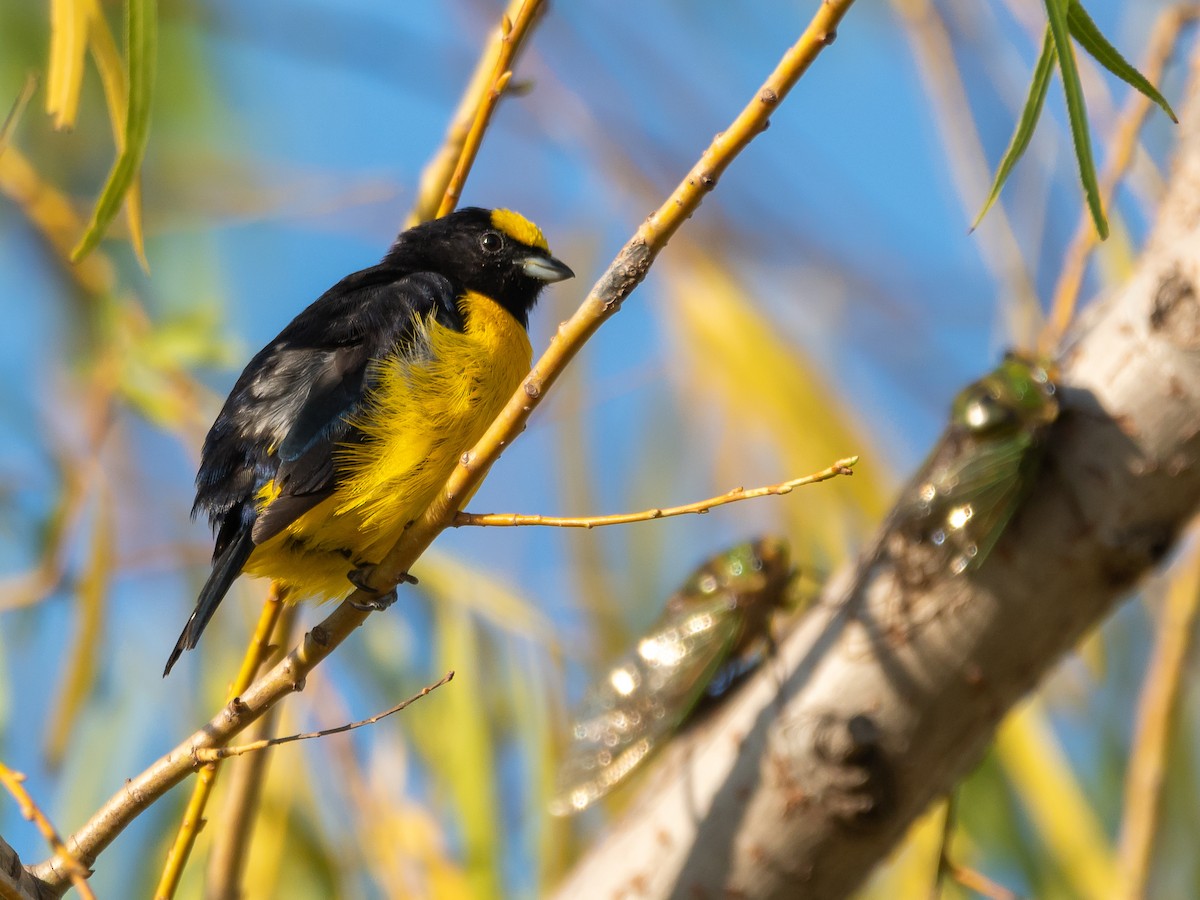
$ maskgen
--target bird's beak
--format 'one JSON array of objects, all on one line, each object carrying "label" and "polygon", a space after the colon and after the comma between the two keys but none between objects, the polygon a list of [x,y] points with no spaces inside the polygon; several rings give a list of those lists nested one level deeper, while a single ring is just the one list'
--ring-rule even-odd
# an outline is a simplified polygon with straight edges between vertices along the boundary
[{"label": "bird's beak", "polygon": [[557,282],[574,277],[574,273],[568,266],[549,254],[535,254],[523,259],[522,268],[525,275],[537,280],[548,283]]}]

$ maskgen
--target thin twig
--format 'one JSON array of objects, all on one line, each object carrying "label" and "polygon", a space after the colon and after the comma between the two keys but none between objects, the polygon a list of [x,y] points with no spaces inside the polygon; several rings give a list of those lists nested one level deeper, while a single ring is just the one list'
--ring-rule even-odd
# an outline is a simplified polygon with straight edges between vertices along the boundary
[{"label": "thin twig", "polygon": [[[1041,337],[1040,352],[1049,357],[1055,352],[1072,321],[1088,258],[1099,242],[1090,216],[1085,210],[1065,255],[1051,303],[1050,317]],[[1099,187],[1102,207],[1109,208],[1116,187],[1131,164],[1141,127],[1152,107],[1152,101],[1139,91],[1130,90],[1129,97],[1112,138],[1108,143],[1108,159],[1101,176]],[[1164,69],[1177,45],[1179,33],[1184,26],[1200,17],[1200,6],[1188,5],[1167,9],[1159,17],[1154,27],[1146,60],[1140,70],[1151,83],[1159,84]]]},{"label": "thin twig", "polygon": [[952,857],[950,851],[950,843],[956,824],[957,814],[957,792],[953,791],[946,797],[946,808],[939,848],[937,869],[930,896],[932,900],[937,900],[941,897],[945,879],[949,878],[971,891],[991,900],[1021,900],[1017,894],[990,879],[975,869],[957,862]]},{"label": "thin twig", "polygon": [[523,42],[530,33],[542,6],[542,0],[511,0],[495,36],[481,55],[452,119],[440,148],[423,170],[417,192],[417,199],[404,227],[408,227],[451,211],[457,203],[467,173],[473,163],[492,113],[501,95],[510,82],[512,63]]},{"label": "thin twig", "polygon": [[572,317],[560,325],[553,340],[509,402],[476,445],[462,456],[439,496],[416,522],[409,528],[374,572],[370,587],[384,591],[401,582],[409,568],[440,531],[452,524],[460,504],[471,494],[506,446],[522,431],[530,415],[573,358],[596,330],[611,317],[645,276],[656,257],[680,226],[692,215],[732,161],[769,123],[769,117],[822,50],[836,39],[836,28],[854,0],[826,0],[818,9],[801,37],[787,52],[758,91],[725,131],[717,135],[698,161],[661,206],[642,223]]},{"label": "thin twig", "polygon": [[511,81],[512,76],[511,65],[525,35],[529,33],[541,5],[541,0],[523,0],[515,17],[504,16],[501,23],[499,50],[487,89],[479,99],[475,117],[464,143],[454,170],[437,211],[437,216],[446,215],[456,207],[468,174],[474,162],[495,108]]},{"label": "thin twig", "polygon": [[951,862],[947,863],[949,876],[962,886],[990,900],[1021,900],[1020,895],[997,883],[976,870]]},{"label": "thin twig", "polygon": [[[838,25],[854,0],[826,0],[818,9],[803,34],[728,129],[717,137],[669,198],[636,232],[572,318],[561,326],[554,340],[482,439],[464,456],[431,507],[413,524],[372,575],[372,588],[388,590],[400,582],[408,568],[444,528],[450,525],[459,506],[507,445],[519,434],[533,409],[589,337],[609,318],[644,277],[655,257],[745,146],[766,127],[769,116],[823,49],[833,43]],[[300,644],[191,736],[124,785],[67,842],[79,859],[92,862],[138,814],[197,767],[196,753],[225,744],[284,697],[301,689],[308,674],[367,619],[366,602],[378,594],[359,590],[304,636]],[[32,867],[33,874],[53,888],[61,889],[68,877],[54,857]]]},{"label": "thin twig", "polygon": [[942,828],[939,843],[937,861],[933,884],[930,893],[931,900],[940,900],[945,878],[951,868],[949,845],[955,826],[956,794],[953,790],[946,797]]},{"label": "thin twig", "polygon": [[[218,763],[214,761],[200,770],[178,831],[169,851],[155,893],[156,900],[169,900],[175,893],[198,834],[204,823],[204,813],[218,776]],[[269,651],[270,640],[283,606],[278,588],[273,582],[266,598],[250,644],[245,653],[240,669],[229,690],[228,696],[231,702],[249,685]]]},{"label": "thin twig", "polygon": [[655,508],[638,512],[586,517],[559,517],[534,514],[500,513],[477,514],[468,512],[458,512],[452,524],[456,526],[529,526],[533,525],[590,529],[596,527],[641,522],[690,514],[705,514],[713,508],[745,500],[766,496],[785,495],[799,487],[829,480],[841,475],[851,475],[859,457],[854,456],[840,460],[820,472],[772,485],[749,489],[739,487],[715,497],[675,507]]},{"label": "thin twig", "polygon": [[1124,789],[1124,804],[1118,849],[1121,883],[1120,896],[1133,899],[1146,896],[1150,869],[1155,849],[1170,741],[1182,682],[1185,677],[1200,605],[1200,548],[1195,546],[1169,587],[1157,631],[1155,646],[1139,699]]},{"label": "thin twig", "polygon": [[10,769],[0,761],[0,781],[18,803],[22,816],[26,819],[34,823],[54,852],[54,858],[84,900],[96,900],[86,880],[90,874],[89,870],[69,851],[51,822],[34,801],[24,786],[24,775]]},{"label": "thin twig", "polygon": [[4,150],[11,138],[28,102],[37,86],[38,80],[36,73],[31,71],[27,75],[24,83],[8,113],[0,125],[0,154],[3,154]]},{"label": "thin twig", "polygon": [[383,712],[362,720],[313,732],[301,733],[254,741],[246,744],[213,748],[197,751],[196,758],[202,762],[211,763],[287,743],[324,737],[343,733],[376,723],[401,711],[452,680],[455,674],[452,669],[436,682],[428,685],[412,696]]}]

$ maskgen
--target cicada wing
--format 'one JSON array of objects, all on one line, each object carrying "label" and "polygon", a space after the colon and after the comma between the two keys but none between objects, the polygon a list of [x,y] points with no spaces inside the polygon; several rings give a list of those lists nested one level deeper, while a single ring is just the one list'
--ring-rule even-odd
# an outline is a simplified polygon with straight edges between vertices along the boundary
[{"label": "cicada wing", "polygon": [[553,815],[572,815],[589,807],[623,781],[680,727],[730,654],[742,628],[739,609],[728,597],[718,595],[700,603],[676,604],[677,609],[667,615],[588,692],[573,722],[570,744],[560,768],[550,810]]},{"label": "cicada wing", "polygon": [[917,485],[913,506],[920,509],[917,518],[922,539],[945,550],[946,563],[954,573],[980,564],[990,551],[1025,493],[1027,475],[1034,468],[1026,464],[1031,451],[1031,436],[1019,431],[1003,438],[963,442],[958,453],[938,463],[923,483]]}]

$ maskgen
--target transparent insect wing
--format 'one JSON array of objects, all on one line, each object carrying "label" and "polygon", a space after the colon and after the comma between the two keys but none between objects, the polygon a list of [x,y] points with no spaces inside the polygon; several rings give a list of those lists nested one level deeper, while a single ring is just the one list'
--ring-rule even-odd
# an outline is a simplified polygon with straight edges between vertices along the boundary
[{"label": "transparent insect wing", "polygon": [[[558,788],[549,808],[554,815],[569,815],[586,809],[618,785],[682,725],[713,682],[725,680],[720,674],[733,655],[747,644],[747,631],[765,632],[770,608],[781,601],[788,575],[787,548],[781,541],[766,539],[735,547],[704,564],[668,602],[663,614],[632,650],[606,672],[606,676],[589,691],[574,721],[569,750],[559,770]],[[737,660],[744,670],[750,664]]]},{"label": "transparent insect wing", "polygon": [[1025,496],[1040,463],[1040,444],[1045,428],[1056,418],[1058,407],[1053,385],[1043,370],[1010,355],[997,370],[962,391],[955,400],[950,429],[919,474],[901,508],[905,519],[901,524],[917,531],[924,542],[943,551],[945,563],[955,574],[982,563]]},{"label": "transparent insect wing", "polygon": [[588,692],[572,726],[569,751],[559,769],[558,786],[549,810],[556,815],[572,814],[587,808],[626,778],[644,759],[674,733],[691,712],[734,645],[741,627],[736,604],[731,605],[722,593],[703,603],[689,603],[685,611],[665,617]]}]

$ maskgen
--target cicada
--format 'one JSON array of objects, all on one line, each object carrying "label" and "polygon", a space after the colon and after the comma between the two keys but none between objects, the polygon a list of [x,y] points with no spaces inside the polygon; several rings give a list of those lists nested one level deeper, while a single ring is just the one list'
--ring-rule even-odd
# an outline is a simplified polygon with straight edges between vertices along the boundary
[{"label": "cicada", "polygon": [[767,651],[770,615],[783,604],[790,575],[787,545],[777,539],[767,538],[740,545],[709,560],[668,600],[664,612],[632,650],[615,663],[589,691],[574,717],[569,746],[559,770],[557,789],[548,809],[555,815],[572,815],[589,807],[621,783],[688,720],[705,697],[723,695],[737,679],[758,664]]},{"label": "cicada", "polygon": [[951,422],[943,437],[905,491],[892,516],[893,529],[910,545],[923,548],[917,574],[929,574],[933,568],[958,574],[982,564],[1032,486],[1042,460],[1045,434],[1059,413],[1055,386],[1045,369],[1010,353],[996,370],[962,390],[953,401]]}]

